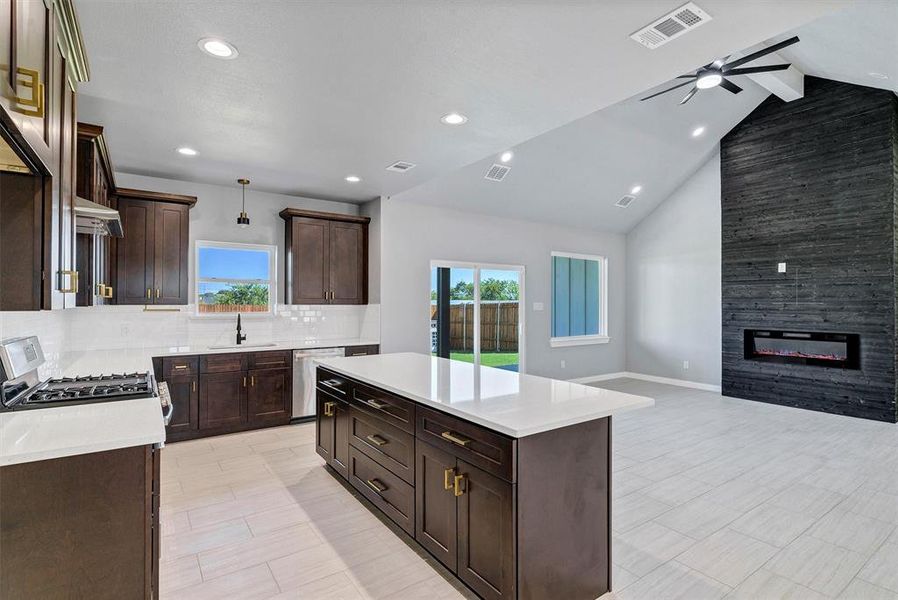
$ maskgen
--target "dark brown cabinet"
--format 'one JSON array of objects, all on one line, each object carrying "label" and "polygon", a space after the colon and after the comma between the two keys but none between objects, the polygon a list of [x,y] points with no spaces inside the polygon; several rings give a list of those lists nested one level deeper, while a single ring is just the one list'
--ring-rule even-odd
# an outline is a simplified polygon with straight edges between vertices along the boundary
[{"label": "dark brown cabinet", "polygon": [[[78,231],[76,238],[76,252],[79,278],[76,302],[77,306],[86,306],[112,304],[114,300],[112,238],[101,234]],[[103,132],[103,127],[85,123],[77,123],[77,196],[105,207],[111,207],[113,203],[112,193],[115,188],[114,177]]]},{"label": "dark brown cabinet", "polygon": [[195,432],[199,427],[199,386],[198,359],[194,358],[166,358],[162,360],[163,380],[167,384],[173,405],[171,418],[166,432],[176,434],[186,432]]},{"label": "dark brown cabinet", "polygon": [[335,409],[338,399],[322,392],[318,392],[316,400],[316,451],[326,462],[331,463],[333,459],[335,432]]},{"label": "dark brown cabinet", "polygon": [[417,541],[451,571],[455,572],[457,567],[458,517],[454,492],[454,479],[457,459],[453,455],[422,442],[418,442],[416,452],[416,520],[415,537]]},{"label": "dark brown cabinet", "polygon": [[201,381],[199,401],[200,429],[213,429],[238,426],[247,421],[246,397],[247,375],[242,371],[222,373],[203,373]]},{"label": "dark brown cabinet", "polygon": [[285,209],[279,214],[286,220],[286,270],[285,303],[290,304],[367,304],[367,273],[368,269],[367,230],[370,219],[365,217],[289,209]]},{"label": "dark brown cabinet", "polygon": [[249,385],[247,393],[248,403],[248,417],[251,421],[262,422],[274,420],[282,422],[290,417],[292,381],[292,370],[288,368],[278,369],[254,369],[249,371]]},{"label": "dark brown cabinet", "polygon": [[185,304],[189,303],[188,275],[189,209],[196,201],[196,197],[160,194],[138,190],[118,189],[117,194],[117,205],[122,221],[124,237],[116,240],[116,286],[118,304]]}]

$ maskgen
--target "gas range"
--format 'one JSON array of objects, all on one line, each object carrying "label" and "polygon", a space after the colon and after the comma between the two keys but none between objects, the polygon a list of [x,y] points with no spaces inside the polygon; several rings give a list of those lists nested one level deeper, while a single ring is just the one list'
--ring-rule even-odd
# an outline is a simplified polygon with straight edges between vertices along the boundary
[{"label": "gas range", "polygon": [[2,341],[0,345],[0,411],[46,408],[160,396],[153,376],[150,372],[140,373],[107,374],[57,378],[40,381],[37,376],[37,369],[45,360],[36,336]]}]

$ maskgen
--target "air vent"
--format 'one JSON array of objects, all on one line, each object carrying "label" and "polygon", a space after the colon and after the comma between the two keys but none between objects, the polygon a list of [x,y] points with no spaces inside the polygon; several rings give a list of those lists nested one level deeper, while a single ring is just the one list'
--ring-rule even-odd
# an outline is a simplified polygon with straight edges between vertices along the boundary
[{"label": "air vent", "polygon": [[615,206],[622,208],[626,208],[636,199],[635,196],[629,195],[625,195],[615,203]]},{"label": "air vent", "polygon": [[485,179],[493,181],[502,181],[510,171],[511,167],[504,165],[497,164],[493,164],[488,171],[484,177]]},{"label": "air vent", "polygon": [[655,49],[680,36],[710,21],[712,17],[693,2],[690,2],[658,19],[646,27],[632,34],[630,38],[650,49]]},{"label": "air vent", "polygon": [[416,165],[413,163],[402,161],[398,161],[386,167],[386,170],[396,172],[405,172],[414,168]]}]

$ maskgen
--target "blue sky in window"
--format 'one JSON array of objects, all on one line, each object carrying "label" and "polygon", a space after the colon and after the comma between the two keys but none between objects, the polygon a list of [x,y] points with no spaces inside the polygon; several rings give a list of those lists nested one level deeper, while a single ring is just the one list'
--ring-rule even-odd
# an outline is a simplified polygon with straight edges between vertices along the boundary
[{"label": "blue sky in window", "polygon": [[270,279],[268,252],[260,250],[226,248],[200,247],[199,252],[199,278],[252,279]]}]

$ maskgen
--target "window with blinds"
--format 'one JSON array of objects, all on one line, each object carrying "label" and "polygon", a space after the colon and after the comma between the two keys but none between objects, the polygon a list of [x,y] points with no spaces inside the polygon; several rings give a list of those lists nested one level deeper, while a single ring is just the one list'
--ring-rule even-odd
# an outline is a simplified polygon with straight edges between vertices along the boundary
[{"label": "window with blinds", "polygon": [[552,252],[552,320],[551,341],[553,346],[575,345],[607,342],[607,258],[600,256],[556,252]]}]

